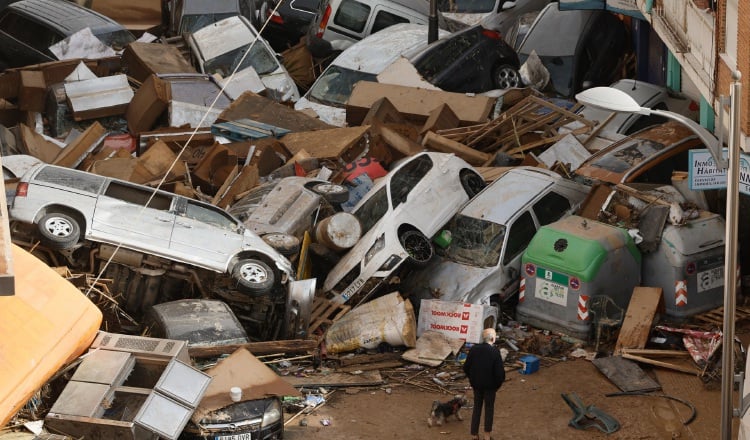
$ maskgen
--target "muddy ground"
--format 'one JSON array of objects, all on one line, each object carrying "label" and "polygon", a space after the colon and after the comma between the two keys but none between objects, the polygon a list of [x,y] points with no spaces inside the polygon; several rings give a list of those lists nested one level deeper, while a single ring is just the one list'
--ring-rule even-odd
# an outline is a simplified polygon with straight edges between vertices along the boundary
[{"label": "muddy ground", "polygon": [[[696,409],[694,421],[686,425],[682,423],[691,417],[691,411],[681,403],[663,398],[639,396],[605,397],[605,394],[621,391],[590,362],[582,358],[562,361],[544,361],[537,372],[526,375],[514,370],[506,375],[508,379],[499,392],[495,410],[494,439],[649,439],[719,439],[721,431],[721,394],[719,381],[707,385],[697,376],[665,369],[644,367],[645,371],[661,385],[663,393],[690,402]],[[325,403],[309,414],[287,414],[286,440],[425,439],[469,439],[470,408],[465,411],[464,421],[452,420],[441,427],[427,427],[426,418],[433,400],[449,400],[450,396],[399,383],[388,383],[382,386],[335,389]],[[617,432],[607,435],[595,429],[579,430],[567,425],[574,413],[561,397],[561,392],[578,394],[586,405],[594,405],[617,419],[621,426]],[[424,373],[430,377],[441,370],[456,371],[457,366],[444,366]],[[457,381],[451,385],[458,390],[463,382]]]}]

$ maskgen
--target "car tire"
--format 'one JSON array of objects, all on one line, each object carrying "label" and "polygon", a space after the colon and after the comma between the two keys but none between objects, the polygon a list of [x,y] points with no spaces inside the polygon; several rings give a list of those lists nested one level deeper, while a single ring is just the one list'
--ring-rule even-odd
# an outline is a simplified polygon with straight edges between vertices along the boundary
[{"label": "car tire", "polygon": [[477,194],[486,186],[484,179],[480,176],[473,172],[468,170],[463,170],[460,175],[460,181],[462,186],[469,197],[470,198],[474,197]]},{"label": "car tire", "polygon": [[275,282],[275,276],[273,271],[269,265],[260,260],[252,258],[245,258],[237,261],[232,270],[232,276],[236,282],[240,290],[253,296],[262,296],[271,292]]},{"label": "car tire", "polygon": [[521,78],[518,70],[509,65],[501,65],[493,70],[493,82],[498,89],[503,89],[521,87],[522,85]]},{"label": "car tire", "polygon": [[48,213],[40,219],[37,225],[42,238],[42,242],[49,247],[58,250],[62,250],[69,249],[76,245],[80,239],[81,233],[80,225],[74,218],[66,214],[60,213]]},{"label": "car tire", "polygon": [[296,254],[300,249],[300,239],[292,235],[281,233],[270,233],[262,236],[262,239],[269,245],[281,253],[282,255],[289,256]]},{"label": "car tire", "polygon": [[424,267],[432,258],[434,254],[434,249],[429,240],[420,232],[416,230],[407,230],[399,236],[399,240],[402,246],[409,256],[407,260],[408,264],[418,267]]},{"label": "car tire", "polygon": [[330,203],[338,204],[347,202],[349,199],[349,192],[347,188],[341,185],[326,183],[321,183],[313,186],[312,191],[318,194]]}]

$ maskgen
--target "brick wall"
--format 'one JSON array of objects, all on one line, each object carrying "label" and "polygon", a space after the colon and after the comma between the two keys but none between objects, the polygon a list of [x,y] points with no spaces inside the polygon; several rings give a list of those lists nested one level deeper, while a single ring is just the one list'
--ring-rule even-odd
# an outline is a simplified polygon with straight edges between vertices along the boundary
[{"label": "brick wall", "polygon": [[[739,34],[737,40],[737,68],[742,73],[741,122],[740,127],[746,137],[750,134],[750,2],[743,0],[738,0],[738,11],[739,19],[738,24]],[[721,0],[718,4],[716,16],[716,37],[717,41],[716,80],[715,96],[728,96],[732,80],[730,67],[717,55],[725,51],[726,13],[726,0]]]}]

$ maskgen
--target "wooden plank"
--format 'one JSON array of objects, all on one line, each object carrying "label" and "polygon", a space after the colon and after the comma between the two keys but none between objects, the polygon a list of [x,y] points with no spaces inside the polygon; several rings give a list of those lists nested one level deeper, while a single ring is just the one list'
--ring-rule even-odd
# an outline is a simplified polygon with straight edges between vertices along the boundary
[{"label": "wooden plank", "polygon": [[82,161],[85,154],[95,147],[97,142],[106,134],[107,130],[97,121],[96,121],[61,151],[54,160],[53,164],[61,166],[74,168]]},{"label": "wooden plank", "polygon": [[341,367],[361,364],[396,360],[400,360],[402,353],[392,352],[390,353],[360,354],[352,356],[341,356],[329,355],[328,358],[333,360],[337,360]]},{"label": "wooden plank", "polygon": [[422,145],[430,149],[446,153],[452,153],[468,162],[470,164],[479,166],[491,159],[491,155],[473,149],[459,142],[454,141],[439,135],[433,132],[428,132],[423,136]]},{"label": "wooden plank", "polygon": [[[691,374],[700,374],[701,370],[694,364],[682,363],[673,363],[651,359],[646,357],[628,353],[625,349],[621,354],[623,358],[628,359],[647,364]],[[693,362],[691,358],[689,362]]]},{"label": "wooden plank", "polygon": [[424,124],[420,131],[420,135],[423,135],[429,131],[436,132],[442,129],[450,129],[458,127],[460,120],[452,110],[448,104],[443,104],[430,111],[427,121]]},{"label": "wooden plank", "polygon": [[332,373],[324,375],[319,375],[304,377],[300,377],[292,375],[286,376],[283,379],[296,388],[305,387],[341,387],[364,386],[377,386],[382,385],[384,381],[379,371],[366,371],[361,374],[355,375],[348,373]]},{"label": "wooden plank", "polygon": [[619,356],[610,356],[608,357],[594,359],[592,362],[600,372],[604,375],[619,388],[623,391],[628,392],[645,392],[658,390],[662,388],[656,381],[647,375],[636,363]]},{"label": "wooden plank", "polygon": [[615,355],[621,354],[623,349],[632,348],[641,349],[645,347],[651,327],[657,311],[663,303],[662,294],[662,289],[655,287],[643,287],[639,286],[634,289],[614,350]]},{"label": "wooden plank", "polygon": [[407,156],[411,156],[423,151],[423,147],[419,144],[404,136],[389,127],[378,124],[373,126],[373,131],[381,136],[382,140],[392,148],[402,154]]},{"label": "wooden plank", "polygon": [[280,139],[281,142],[293,155],[302,150],[308,151],[312,157],[323,159],[336,159],[344,155],[347,151],[355,146],[365,135],[369,130],[371,126],[356,126],[351,127],[292,133],[287,134]]},{"label": "wooden plank", "polygon": [[253,354],[257,356],[268,354],[281,353],[293,353],[306,352],[316,349],[319,341],[303,339],[294,339],[292,340],[264,341],[260,342],[252,342],[244,344],[233,344],[220,346],[202,347],[189,347],[189,355],[194,358],[205,358],[216,357],[225,354],[230,354],[240,348],[245,348]]},{"label": "wooden plank", "polygon": [[335,369],[338,372],[345,372],[368,371],[391,368],[395,368],[403,366],[404,362],[400,360],[391,360],[387,361],[374,362],[367,364],[360,364],[343,367]]}]

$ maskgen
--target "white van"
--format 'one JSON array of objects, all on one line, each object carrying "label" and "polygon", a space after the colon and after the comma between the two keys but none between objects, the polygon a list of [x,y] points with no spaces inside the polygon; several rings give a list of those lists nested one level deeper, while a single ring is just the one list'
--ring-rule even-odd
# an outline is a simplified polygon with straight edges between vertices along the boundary
[{"label": "white van", "polygon": [[321,0],[318,13],[308,29],[307,39],[310,50],[316,56],[344,50],[356,42],[387,27],[402,23],[428,24],[429,10],[429,0]]},{"label": "white van", "polygon": [[[345,105],[357,81],[370,81],[377,82],[377,76],[399,57],[427,44],[428,26],[413,24],[400,24],[392,27],[386,32],[379,32],[364,39],[351,46],[340,54],[317,79],[305,95],[296,102],[295,110],[311,109],[317,113],[321,120],[332,125],[341,126],[345,125]],[[447,31],[439,30],[438,38],[450,35]]]}]

